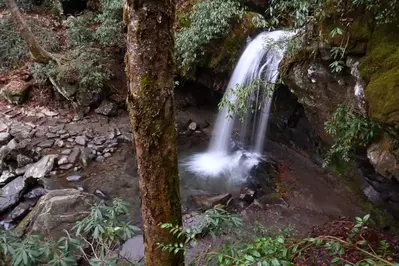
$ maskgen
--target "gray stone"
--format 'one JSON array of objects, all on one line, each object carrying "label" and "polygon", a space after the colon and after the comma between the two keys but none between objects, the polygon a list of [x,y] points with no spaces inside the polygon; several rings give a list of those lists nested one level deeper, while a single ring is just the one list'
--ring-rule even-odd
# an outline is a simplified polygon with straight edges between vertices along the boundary
[{"label": "gray stone", "polygon": [[25,201],[18,204],[12,211],[8,216],[8,219],[15,221],[21,220],[31,209],[35,204],[36,203],[32,200],[28,200],[30,201]]},{"label": "gray stone", "polygon": [[108,158],[111,157],[111,153],[104,153],[103,157],[104,155],[104,158]]},{"label": "gray stone", "polygon": [[222,205],[227,206],[230,201],[231,201],[232,197],[229,193],[225,193],[225,194],[206,196],[208,195],[199,195],[191,196],[191,198],[196,205],[203,208],[211,208],[217,205]]},{"label": "gray stone", "polygon": [[96,137],[94,140],[94,143],[97,145],[103,145],[101,144],[105,143],[106,140],[105,137],[101,136],[100,137]]},{"label": "gray stone", "polygon": [[64,155],[68,155],[72,153],[72,150],[70,149],[66,149],[62,151],[61,154]]},{"label": "gray stone", "polygon": [[52,111],[46,108],[42,109],[41,113],[42,113],[47,116],[49,117],[53,117],[59,115],[59,113],[57,112]]},{"label": "gray stone", "polygon": [[13,140],[9,141],[7,145],[8,149],[12,151],[13,150],[14,150],[18,148],[18,143],[15,139],[11,139]]},{"label": "gray stone", "polygon": [[66,180],[70,182],[74,182],[78,181],[82,179],[82,176],[76,175],[72,175],[74,176],[70,176],[66,177]]},{"label": "gray stone", "polygon": [[12,180],[16,177],[16,174],[7,170],[6,170],[4,171],[3,171],[0,177],[0,186],[6,184]]},{"label": "gray stone", "polygon": [[7,132],[4,132],[0,133],[0,146],[7,144],[10,139],[11,139],[11,135]]},{"label": "gray stone", "polygon": [[40,199],[28,217],[16,227],[16,232],[21,233],[23,232],[39,234],[45,237],[50,237],[53,239],[57,239],[65,235],[65,230],[70,231],[77,221],[84,219],[90,212],[90,208],[94,202],[94,197],[75,189],[63,189],[59,190],[54,190],[50,191]]},{"label": "gray stone", "polygon": [[78,145],[85,146],[86,146],[86,140],[85,138],[81,136],[77,136],[75,139],[75,141]]},{"label": "gray stone", "polygon": [[99,162],[104,162],[105,161],[105,157],[104,157],[100,155],[101,156],[97,156],[96,161]]},{"label": "gray stone", "polygon": [[107,116],[116,116],[118,112],[118,108],[116,104],[112,102],[105,100],[104,100],[96,110],[95,108],[95,113],[100,114]]},{"label": "gray stone", "polygon": [[55,145],[60,148],[61,148],[65,146],[65,142],[63,140],[59,139],[55,141]]},{"label": "gray stone", "polygon": [[7,125],[0,121],[0,132],[2,132],[7,131],[8,127]]},{"label": "gray stone", "polygon": [[36,187],[23,195],[24,199],[31,199],[38,198],[46,194],[47,194],[48,191],[45,189],[41,187]]},{"label": "gray stone", "polygon": [[2,188],[0,190],[1,197],[0,198],[0,213],[1,213],[17,204],[27,186],[27,183],[25,178],[21,177],[18,177],[6,185]]},{"label": "gray stone", "polygon": [[113,132],[109,132],[108,135],[108,139],[112,140],[113,139],[115,138],[115,133]]},{"label": "gray stone", "polygon": [[15,170],[15,173],[17,176],[22,175],[26,172],[26,170],[32,165],[30,164],[26,165],[24,167],[18,168]]},{"label": "gray stone", "polygon": [[68,132],[64,129],[60,129],[62,130],[59,130],[55,133],[58,133],[56,134],[60,136],[67,133]]},{"label": "gray stone", "polygon": [[29,167],[26,171],[24,177],[26,178],[30,177],[37,178],[42,178],[49,174],[53,168],[55,159],[57,158],[57,155],[46,155],[40,160],[34,164]]},{"label": "gray stone", "polygon": [[62,139],[66,139],[70,137],[70,134],[68,133],[64,133],[66,134],[61,134],[60,137]]},{"label": "gray stone", "polygon": [[57,134],[49,132],[49,133],[46,134],[46,136],[48,139],[52,139],[57,137]]},{"label": "gray stone", "polygon": [[118,142],[121,143],[128,143],[132,142],[132,134],[130,133],[123,133],[123,134],[117,137]]},{"label": "gray stone", "polygon": [[69,163],[68,156],[65,155],[63,156],[62,157],[58,159],[58,165],[62,165],[67,164]]},{"label": "gray stone", "polygon": [[73,166],[73,164],[64,164],[66,165],[61,165],[58,167],[62,170],[68,170],[72,168]]},{"label": "gray stone", "polygon": [[95,190],[94,194],[100,198],[105,199],[109,198],[108,197],[104,192],[98,189],[96,190]]},{"label": "gray stone", "polygon": [[76,163],[81,153],[81,150],[78,148],[74,148],[72,151],[72,152],[68,157],[69,162],[73,164]]},{"label": "gray stone", "polygon": [[18,154],[16,160],[17,158],[17,162],[18,168],[21,168],[29,164],[33,163],[33,159],[30,158],[24,155],[20,154]]},{"label": "gray stone", "polygon": [[29,89],[32,84],[31,82],[27,82],[21,79],[16,79],[14,78],[0,90],[0,97],[2,97],[10,103],[12,104],[19,105],[23,103],[27,98],[28,93]]},{"label": "gray stone", "polygon": [[188,127],[189,130],[194,131],[197,129],[197,124],[195,122],[191,122]]},{"label": "gray stone", "polygon": [[43,148],[51,148],[53,146],[54,142],[54,140],[53,139],[50,139],[46,140],[38,144],[38,147]]},{"label": "gray stone", "polygon": [[132,238],[128,239],[122,246],[122,248],[119,254],[119,255],[127,260],[131,263],[136,263],[141,262],[144,256],[144,248],[143,235],[137,235]]}]

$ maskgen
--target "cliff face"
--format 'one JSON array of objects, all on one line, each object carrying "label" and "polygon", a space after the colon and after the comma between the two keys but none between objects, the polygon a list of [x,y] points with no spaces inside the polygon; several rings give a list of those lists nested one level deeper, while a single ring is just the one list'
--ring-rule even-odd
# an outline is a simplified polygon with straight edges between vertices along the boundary
[{"label": "cliff face", "polygon": [[[303,105],[306,115],[318,134],[325,142],[330,143],[332,139],[324,132],[324,123],[330,119],[338,104],[345,104],[351,106],[355,111],[392,128],[397,128],[399,121],[399,29],[396,22],[382,26],[378,25],[371,20],[365,10],[357,10],[352,23],[348,30],[350,34],[344,60],[345,66],[341,72],[337,73],[332,72],[330,65],[334,60],[330,53],[332,47],[342,44],[342,40],[338,37],[333,38],[326,33],[337,26],[333,17],[317,24],[307,26],[306,33],[302,36],[300,47],[292,54],[286,57],[280,66],[283,80],[297,97],[299,102]],[[357,150],[357,165],[366,181],[376,190],[382,200],[388,204],[395,214],[399,214],[399,210],[397,206],[399,202],[399,150],[396,143],[395,134],[386,134],[370,144],[367,150]]]}]

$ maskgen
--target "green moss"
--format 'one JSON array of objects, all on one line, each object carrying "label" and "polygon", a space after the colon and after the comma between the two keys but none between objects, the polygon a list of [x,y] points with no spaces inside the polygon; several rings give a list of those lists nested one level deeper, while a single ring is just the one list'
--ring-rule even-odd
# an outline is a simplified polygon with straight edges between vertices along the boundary
[{"label": "green moss", "polygon": [[376,28],[368,44],[367,56],[362,61],[359,67],[362,76],[368,83],[365,93],[369,108],[369,115],[373,118],[384,122],[399,124],[399,31],[398,27],[390,25]]}]

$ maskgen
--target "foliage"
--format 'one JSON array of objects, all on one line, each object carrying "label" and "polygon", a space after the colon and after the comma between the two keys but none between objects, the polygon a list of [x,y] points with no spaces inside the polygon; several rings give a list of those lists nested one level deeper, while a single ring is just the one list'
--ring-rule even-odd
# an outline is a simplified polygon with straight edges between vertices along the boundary
[{"label": "foliage", "polygon": [[189,17],[190,22],[188,27],[183,28],[175,34],[175,42],[176,56],[179,66],[184,72],[188,72],[203,52],[202,47],[213,40],[222,37],[230,31],[233,23],[242,19],[246,15],[238,0],[204,0],[196,3],[193,7],[192,12]]},{"label": "foliage", "polygon": [[[218,251],[211,251],[197,257],[196,261],[205,257],[205,262],[200,265],[218,265],[223,266],[240,265],[283,265],[287,266],[294,265],[295,261],[302,256],[308,251],[312,249],[321,250],[316,253],[324,253],[331,258],[330,265],[338,264],[366,266],[375,265],[383,265],[392,266],[397,265],[388,258],[390,251],[390,246],[386,240],[381,240],[378,249],[372,248],[365,238],[367,228],[366,223],[371,215],[367,215],[362,218],[356,216],[355,223],[350,231],[343,236],[338,237],[330,235],[322,235],[296,240],[290,237],[290,235],[283,232],[275,236],[267,236],[257,237],[248,242],[244,242],[238,239],[231,243],[227,241]],[[346,252],[352,252],[355,250],[360,256],[359,261],[351,262],[345,259]],[[163,246],[163,250],[167,252],[178,252],[184,250],[184,243],[177,245],[177,249],[170,246],[170,248]],[[173,234],[185,235],[169,224],[166,228],[172,228],[171,231],[177,231]],[[190,241],[194,240],[194,233],[189,236]],[[196,265],[194,260],[190,265]]]},{"label": "foliage", "polygon": [[[0,250],[5,256],[10,257],[12,266],[32,266],[45,264],[55,266],[69,266],[78,265],[78,260],[81,256],[93,266],[109,266],[116,265],[118,258],[114,256],[113,251],[120,241],[124,241],[133,236],[134,232],[140,230],[127,222],[127,203],[119,199],[115,199],[110,207],[103,203],[94,205],[91,210],[90,214],[83,220],[77,223],[74,229],[76,233],[72,236],[66,231],[67,236],[54,241],[46,239],[46,240],[37,235],[29,235],[22,239],[17,236],[11,231],[1,231],[0,238]],[[84,248],[87,246],[91,249],[88,251]]]},{"label": "foliage", "polygon": [[71,46],[78,46],[90,44],[99,44],[107,46],[124,47],[124,38],[122,24],[122,10],[123,4],[121,0],[100,0],[101,9],[100,13],[87,12],[77,17],[69,17],[66,22],[66,25],[68,29],[68,39]]},{"label": "foliage", "polygon": [[[19,34],[15,29],[12,21],[9,16],[5,16],[2,18],[0,18],[0,40],[1,38],[0,47],[0,72],[7,71],[11,70],[20,66],[20,62],[29,58],[29,51],[25,43],[22,39]],[[43,47],[49,51],[54,52],[59,51],[60,47],[60,41],[57,36],[50,31],[49,32],[43,24],[38,20],[30,17],[27,21],[32,31],[37,38],[39,42]]]},{"label": "foliage", "polygon": [[353,148],[360,147],[364,147],[381,134],[381,126],[376,122],[366,117],[357,114],[349,107],[345,105],[339,105],[328,122],[325,123],[325,128],[326,132],[335,138],[335,142],[329,151],[323,164],[326,166],[330,163],[332,157],[337,156],[345,161],[350,161],[350,154]]},{"label": "foliage", "polygon": [[[35,1],[29,0],[16,0],[17,5],[22,11],[27,12],[32,11],[35,3]],[[3,0],[0,0],[0,9],[5,8],[5,4]]]}]

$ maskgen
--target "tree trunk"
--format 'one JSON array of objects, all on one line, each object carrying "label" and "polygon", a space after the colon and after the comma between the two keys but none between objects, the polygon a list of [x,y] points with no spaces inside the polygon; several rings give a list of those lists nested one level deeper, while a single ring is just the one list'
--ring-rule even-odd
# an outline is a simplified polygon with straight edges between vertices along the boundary
[{"label": "tree trunk", "polygon": [[172,29],[174,16],[174,9],[173,0],[127,0],[124,12],[124,19],[128,26],[127,41],[127,51],[125,60],[129,86],[128,104],[135,143],[138,168],[145,248],[145,266],[165,265],[176,266],[182,265],[184,260],[182,252],[175,254],[161,251],[156,243],[176,243],[176,239],[166,230],[159,227],[159,223],[171,223],[175,225],[181,225],[181,204],[179,188],[179,180],[177,164],[177,151],[174,102],[173,92],[174,88],[173,77],[174,62],[173,55],[174,46]]},{"label": "tree trunk", "polygon": [[4,0],[6,7],[10,10],[11,16],[15,26],[24,40],[28,46],[31,56],[35,61],[42,63],[48,63],[49,61],[53,61],[57,62],[57,59],[52,54],[48,52],[38,43],[29,26],[24,19],[19,9],[14,0]]}]

